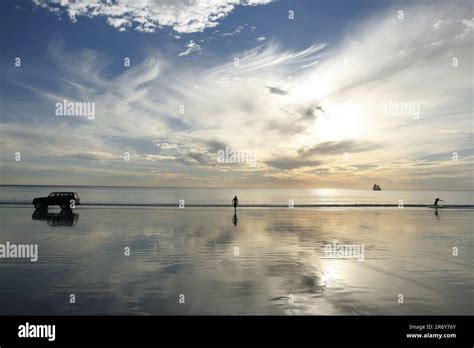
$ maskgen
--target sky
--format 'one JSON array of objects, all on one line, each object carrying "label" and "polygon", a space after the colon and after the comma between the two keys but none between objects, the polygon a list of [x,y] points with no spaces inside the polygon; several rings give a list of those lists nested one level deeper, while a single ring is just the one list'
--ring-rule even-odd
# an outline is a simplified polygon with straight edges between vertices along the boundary
[{"label": "sky", "polygon": [[0,67],[1,157],[0,184],[285,188],[370,188],[377,182],[383,189],[474,190],[473,124],[473,38],[474,22],[473,1],[260,0],[101,0],[7,0],[0,3]]}]

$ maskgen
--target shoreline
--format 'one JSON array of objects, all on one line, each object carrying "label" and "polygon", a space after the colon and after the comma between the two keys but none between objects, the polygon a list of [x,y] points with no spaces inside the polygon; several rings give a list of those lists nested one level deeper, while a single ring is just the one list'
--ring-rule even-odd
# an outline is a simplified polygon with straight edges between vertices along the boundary
[{"label": "shoreline", "polygon": [[[299,208],[396,208],[400,209],[407,208],[426,208],[435,209],[432,204],[404,204],[402,207],[397,204],[371,203],[364,203],[332,204],[334,203],[323,204],[317,203],[319,204],[295,204],[291,207],[287,204],[239,204],[238,209],[241,208],[286,208],[290,209]],[[168,207],[166,208],[173,207],[183,209],[188,207],[201,208],[225,208],[234,209],[230,204],[194,204],[193,203],[185,204],[184,208],[180,208],[179,204],[175,203],[81,203],[78,208],[82,206],[89,207]],[[461,205],[443,205],[438,207],[437,209],[474,209],[474,205],[469,205],[463,204]],[[0,206],[32,206],[32,203],[20,202],[0,202]],[[50,208],[57,208],[55,205]]]}]

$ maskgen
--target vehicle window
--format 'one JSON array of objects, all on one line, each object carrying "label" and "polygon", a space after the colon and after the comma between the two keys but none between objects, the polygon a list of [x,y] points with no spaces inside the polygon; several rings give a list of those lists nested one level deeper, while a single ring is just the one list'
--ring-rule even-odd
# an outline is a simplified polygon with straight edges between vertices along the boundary
[{"label": "vehicle window", "polygon": [[56,197],[56,193],[52,193],[47,197],[54,198]]}]

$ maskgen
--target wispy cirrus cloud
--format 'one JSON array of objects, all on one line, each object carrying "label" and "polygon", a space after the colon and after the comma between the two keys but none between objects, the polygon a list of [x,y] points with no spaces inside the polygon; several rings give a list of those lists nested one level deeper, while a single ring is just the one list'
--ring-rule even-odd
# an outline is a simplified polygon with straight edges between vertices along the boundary
[{"label": "wispy cirrus cloud", "polygon": [[329,141],[320,143],[314,146],[309,148],[304,148],[297,151],[302,156],[327,155],[342,154],[347,152],[353,153],[369,151],[375,149],[380,148],[380,144],[361,141],[347,140],[340,141]]}]

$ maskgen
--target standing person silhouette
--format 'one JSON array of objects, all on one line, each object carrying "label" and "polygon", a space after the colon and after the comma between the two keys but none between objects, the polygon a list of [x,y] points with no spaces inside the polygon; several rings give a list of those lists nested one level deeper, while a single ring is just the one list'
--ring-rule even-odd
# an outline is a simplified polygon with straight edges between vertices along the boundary
[{"label": "standing person silhouette", "polygon": [[234,212],[236,212],[237,207],[238,203],[238,199],[237,196],[235,196],[232,201],[233,206],[234,208]]},{"label": "standing person silhouette", "polygon": [[434,206],[436,209],[438,207],[438,203],[439,201],[443,202],[445,201],[441,200],[439,197],[435,199]]}]

